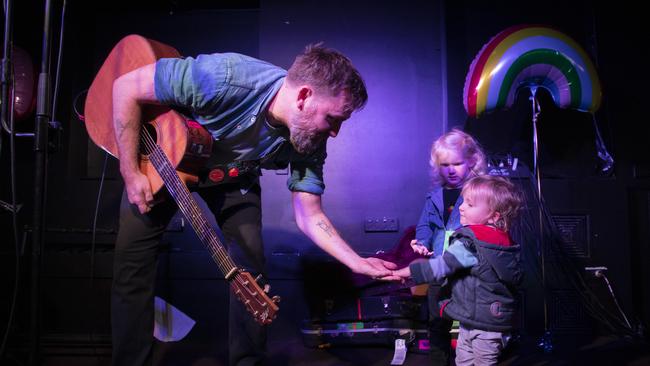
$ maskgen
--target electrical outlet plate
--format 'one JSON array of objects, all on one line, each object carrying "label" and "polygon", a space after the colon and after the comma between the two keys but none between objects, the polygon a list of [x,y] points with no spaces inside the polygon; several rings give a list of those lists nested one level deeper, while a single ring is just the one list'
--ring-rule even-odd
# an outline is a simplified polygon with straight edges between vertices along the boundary
[{"label": "electrical outlet plate", "polygon": [[397,232],[399,229],[399,222],[397,218],[393,217],[376,217],[366,218],[364,222],[364,228],[365,232]]}]

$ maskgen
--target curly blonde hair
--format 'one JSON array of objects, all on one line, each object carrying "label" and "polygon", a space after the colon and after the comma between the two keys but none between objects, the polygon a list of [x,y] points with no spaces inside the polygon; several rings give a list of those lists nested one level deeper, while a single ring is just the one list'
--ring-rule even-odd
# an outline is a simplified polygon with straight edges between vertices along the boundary
[{"label": "curly blonde hair", "polygon": [[451,151],[455,151],[460,153],[465,161],[467,161],[470,171],[469,178],[484,174],[487,168],[485,155],[480,146],[474,138],[468,134],[455,128],[440,137],[433,143],[431,150],[430,159],[431,173],[433,184],[437,186],[442,185],[442,179],[440,173],[440,155],[445,152]]}]

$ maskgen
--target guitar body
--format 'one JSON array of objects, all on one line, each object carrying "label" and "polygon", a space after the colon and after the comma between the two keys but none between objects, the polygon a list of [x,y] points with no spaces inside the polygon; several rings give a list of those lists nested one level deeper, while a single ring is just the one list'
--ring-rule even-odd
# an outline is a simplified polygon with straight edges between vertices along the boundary
[{"label": "guitar body", "polygon": [[[90,87],[85,104],[85,118],[87,131],[93,142],[112,155],[119,159],[113,124],[112,86],[114,81],[121,76],[140,67],[153,63],[159,58],[170,57],[180,57],[179,51],[169,46],[137,35],[129,35],[121,40],[113,49],[103,64]],[[163,150],[174,166],[187,167],[178,172],[181,179],[187,183],[197,182],[198,178],[193,170],[210,157],[212,139],[209,133],[196,123],[188,123],[182,115],[166,106],[147,105],[143,107],[143,121],[155,128],[156,142]],[[146,156],[141,156],[140,169],[148,178],[154,193],[158,192],[163,185],[163,181]]]},{"label": "guitar body", "polygon": [[[186,120],[183,116],[166,106],[154,105],[144,105],[142,110],[143,126],[140,133],[141,151],[146,151],[146,155],[140,155],[140,170],[148,177],[153,193],[158,192],[164,184],[178,207],[192,227],[229,283],[233,294],[240,300],[257,322],[264,325],[270,324],[277,314],[279,297],[270,298],[253,277],[247,272],[242,270],[233,262],[214,229],[205,218],[199,206],[187,188],[187,185],[198,181],[197,173],[209,159],[212,149],[212,136],[198,123]],[[85,118],[87,130],[92,141],[109,153],[119,159],[112,118],[113,114],[112,96],[113,90],[113,82],[122,75],[143,66],[150,64],[163,57],[181,57],[173,47],[135,35],[129,35],[121,40],[113,49],[100,69],[89,90],[85,106]]]}]

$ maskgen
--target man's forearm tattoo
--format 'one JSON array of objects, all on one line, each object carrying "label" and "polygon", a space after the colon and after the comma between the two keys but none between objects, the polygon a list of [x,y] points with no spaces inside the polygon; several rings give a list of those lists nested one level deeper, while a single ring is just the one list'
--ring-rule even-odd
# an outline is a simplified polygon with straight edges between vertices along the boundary
[{"label": "man's forearm tattoo", "polygon": [[335,233],[334,229],[332,227],[322,220],[317,223],[317,224],[329,237],[333,237]]},{"label": "man's forearm tattoo", "polygon": [[115,126],[116,134],[119,140],[124,134],[124,133],[130,130],[137,130],[138,126],[134,122],[124,121],[116,121]]}]

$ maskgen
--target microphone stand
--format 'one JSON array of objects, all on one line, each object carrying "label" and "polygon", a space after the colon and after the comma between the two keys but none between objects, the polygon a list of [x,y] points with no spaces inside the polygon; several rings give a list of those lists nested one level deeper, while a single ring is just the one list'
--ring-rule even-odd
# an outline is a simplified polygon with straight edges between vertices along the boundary
[{"label": "microphone stand", "polygon": [[552,333],[549,326],[548,305],[547,293],[548,289],[546,270],[546,251],[543,223],[543,205],[541,187],[541,176],[539,162],[538,119],[541,109],[536,96],[537,86],[530,86],[530,100],[532,104],[533,140],[533,159],[534,171],[536,182],[538,204],[538,208],[540,251],[541,265],[543,300],[544,328],[544,333],[537,345],[546,353],[553,352],[553,344]]},{"label": "microphone stand", "polygon": [[43,250],[43,242],[46,181],[47,181],[48,135],[49,123],[51,119],[49,62],[50,48],[50,18],[51,0],[45,0],[45,6],[42,51],[41,70],[38,81],[36,120],[34,145],[35,159],[34,202],[33,222],[31,284],[30,325],[31,333],[29,365],[39,365],[41,321],[40,296],[41,255]]}]

